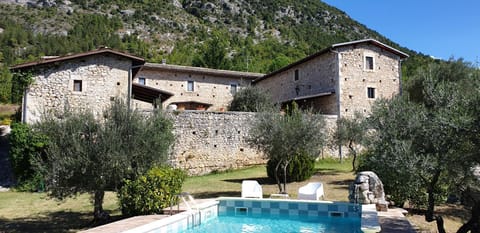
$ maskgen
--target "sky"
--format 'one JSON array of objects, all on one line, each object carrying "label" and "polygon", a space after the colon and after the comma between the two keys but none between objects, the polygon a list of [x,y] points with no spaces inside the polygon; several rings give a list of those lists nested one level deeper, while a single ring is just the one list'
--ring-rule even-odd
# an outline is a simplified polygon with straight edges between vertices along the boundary
[{"label": "sky", "polygon": [[418,52],[438,58],[446,60],[452,57],[456,59],[461,58],[478,66],[480,62],[480,0],[404,0],[400,1],[382,0],[322,0],[322,1],[343,11],[355,20],[378,32],[386,37],[402,46]]}]

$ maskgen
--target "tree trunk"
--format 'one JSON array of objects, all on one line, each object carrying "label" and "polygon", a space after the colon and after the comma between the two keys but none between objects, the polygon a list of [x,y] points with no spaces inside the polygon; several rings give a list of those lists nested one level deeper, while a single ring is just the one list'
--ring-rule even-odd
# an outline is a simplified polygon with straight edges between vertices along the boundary
[{"label": "tree trunk", "polygon": [[434,215],[435,199],[434,192],[434,188],[438,180],[440,175],[440,171],[437,171],[432,178],[431,182],[429,183],[427,188],[428,198],[428,206],[427,211],[425,214],[425,220],[428,222],[436,221],[438,233],[446,233],[445,229],[444,228],[444,222],[442,217],[437,215]]},{"label": "tree trunk", "polygon": [[286,183],[287,185],[287,167],[289,163],[287,160],[284,164],[283,170],[284,176],[283,192],[280,193],[284,194],[287,194]]},{"label": "tree trunk", "polygon": [[468,222],[467,222],[458,229],[457,233],[466,233],[470,231],[472,233],[480,233],[480,200],[477,200],[474,204],[471,211],[471,217]]},{"label": "tree trunk", "polygon": [[282,188],[280,180],[278,175],[279,173],[279,168],[281,164],[282,161],[280,160],[277,164],[275,168],[275,178],[279,189],[279,193],[282,193]]},{"label": "tree trunk", "polygon": [[354,171],[356,171],[355,165],[356,161],[356,151],[354,149],[353,145],[353,141],[350,141],[348,146],[350,150],[350,152],[353,156],[352,165],[352,171],[356,172]]},{"label": "tree trunk", "polygon": [[94,192],[94,222],[99,222],[103,221],[108,220],[109,216],[103,209],[103,204],[104,196],[105,192],[102,190],[98,190]]}]

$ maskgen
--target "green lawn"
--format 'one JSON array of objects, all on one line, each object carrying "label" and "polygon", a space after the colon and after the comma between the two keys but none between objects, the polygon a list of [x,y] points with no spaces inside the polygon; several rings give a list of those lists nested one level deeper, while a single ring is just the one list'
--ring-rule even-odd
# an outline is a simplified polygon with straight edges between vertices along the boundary
[{"label": "green lawn", "polygon": [[[90,201],[89,195],[85,194],[59,202],[48,198],[45,193],[26,193],[9,191],[11,192],[0,192],[0,232],[74,232],[92,227],[91,223],[93,206]],[[242,179],[256,179],[261,183],[265,197],[278,192],[277,186],[267,180],[265,166],[256,166],[250,168],[196,177],[189,177],[184,184],[183,190],[192,194],[196,199],[203,198],[210,198],[222,196],[240,196]],[[339,200],[346,201],[348,196],[348,186],[353,180],[354,176],[351,170],[350,163],[346,162],[341,164],[336,161],[326,161],[316,164],[316,173],[309,181],[324,181],[326,200]],[[116,221],[122,217],[117,204],[115,193],[109,192],[105,198],[104,207]],[[288,183],[287,188],[292,198],[296,197],[298,188],[308,182],[308,181]]]}]

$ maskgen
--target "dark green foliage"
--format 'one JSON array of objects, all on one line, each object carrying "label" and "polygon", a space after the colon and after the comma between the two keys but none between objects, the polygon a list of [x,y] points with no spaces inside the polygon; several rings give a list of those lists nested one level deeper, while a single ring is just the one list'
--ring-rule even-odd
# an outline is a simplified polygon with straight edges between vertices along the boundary
[{"label": "dark green foliage", "polygon": [[420,91],[414,88],[406,90],[420,94],[398,97],[388,101],[384,100],[376,103],[373,108],[369,121],[373,133],[370,138],[369,152],[362,162],[361,168],[375,171],[384,182],[386,192],[392,195],[400,203],[408,199],[419,206],[426,206],[427,210],[425,216],[426,221],[437,221],[439,232],[444,232],[442,216],[435,215],[435,204],[445,200],[447,191],[451,192],[462,193],[472,185],[473,174],[471,168],[478,165],[478,152],[479,122],[480,108],[477,107],[480,99],[480,78],[477,70],[460,60],[445,63],[434,64],[419,70],[413,78],[412,83],[416,83]]},{"label": "dark green foliage", "polygon": [[11,102],[19,104],[23,102],[22,101],[23,95],[27,87],[34,82],[32,73],[24,72],[19,72],[13,74],[11,86],[12,87],[11,92]]},{"label": "dark green foliage", "polygon": [[313,158],[317,158],[325,143],[325,122],[322,116],[308,112],[304,112],[299,109],[297,105],[293,102],[292,109],[288,109],[284,115],[277,112],[269,112],[258,114],[256,120],[253,124],[252,128],[249,133],[250,137],[248,140],[251,145],[263,152],[268,159],[273,161],[277,161],[275,168],[276,179],[280,194],[286,192],[286,185],[285,174],[282,182],[279,176],[280,172],[287,173],[287,169],[292,161],[299,155],[306,156]]},{"label": "dark green foliage", "polygon": [[229,69],[231,65],[230,66],[230,61],[227,57],[228,41],[225,36],[220,33],[212,33],[211,38],[207,40],[205,46],[201,48],[200,54],[194,58],[192,64],[193,66],[213,68],[216,69]]},{"label": "dark green foliage", "polygon": [[0,65],[0,103],[10,103],[11,99],[12,83],[12,76],[8,69],[5,67],[1,67]]},{"label": "dark green foliage", "polygon": [[44,135],[33,130],[28,125],[20,123],[13,123],[11,126],[12,130],[9,136],[10,146],[9,154],[12,167],[17,183],[17,189],[24,191],[34,191],[41,190],[43,181],[42,177],[34,168],[34,162],[45,157],[45,150],[49,143],[48,138]]},{"label": "dark green foliage", "polygon": [[[293,157],[292,161],[289,164],[287,168],[287,182],[298,182],[303,181],[309,179],[313,175],[315,171],[314,166],[315,168],[315,159],[308,155],[303,153],[299,152],[299,154]],[[266,168],[268,177],[275,182],[276,175],[282,180],[284,180],[284,175],[282,171],[276,171],[276,165],[280,162],[276,159],[271,159],[267,162],[267,166]],[[279,172],[277,175],[275,172]]]},{"label": "dark green foliage", "polygon": [[94,193],[94,218],[98,219],[104,216],[102,207],[104,191],[118,189],[124,179],[135,179],[154,166],[161,165],[166,161],[168,150],[174,139],[172,132],[172,123],[160,112],[156,112],[149,116],[144,116],[137,112],[128,110],[126,105],[121,102],[116,101],[104,114],[102,119],[96,119],[91,112],[68,112],[56,114],[61,120],[50,115],[35,127],[50,138],[50,143],[46,154],[48,158],[44,161],[40,161],[38,168],[46,178],[46,184],[51,196],[61,199],[81,193]]},{"label": "dark green foliage", "polygon": [[148,171],[146,175],[143,175],[134,180],[125,180],[125,183],[118,193],[119,201],[123,215],[128,216],[132,216],[154,214],[162,214],[164,208],[175,204],[179,201],[175,195],[181,192],[182,185],[186,177],[186,173],[179,169],[174,169],[167,167],[155,167]]},{"label": "dark green foliage", "polygon": [[243,87],[235,94],[232,101],[229,106],[229,111],[255,112],[259,112],[271,110],[274,106],[272,101],[268,93],[257,87],[248,85],[250,86]]}]

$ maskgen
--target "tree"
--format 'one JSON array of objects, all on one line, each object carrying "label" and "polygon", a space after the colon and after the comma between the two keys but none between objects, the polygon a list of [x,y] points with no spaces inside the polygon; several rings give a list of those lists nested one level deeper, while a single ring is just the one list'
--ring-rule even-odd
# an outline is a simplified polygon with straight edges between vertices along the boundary
[{"label": "tree", "polygon": [[[408,95],[390,100],[379,101],[373,108],[369,121],[370,125],[374,132],[370,138],[369,155],[363,160],[363,167],[377,172],[382,179],[386,180],[386,190],[394,193],[419,205],[426,206],[425,220],[429,222],[436,221],[438,232],[444,233],[443,218],[434,212],[435,203],[444,200],[446,192],[463,192],[472,186],[473,174],[471,168],[479,164],[478,154],[479,120],[480,108],[476,107],[480,98],[480,80],[468,65],[459,60],[446,63],[432,65],[421,71],[413,78],[420,79],[413,83],[420,83],[421,89],[420,95]],[[472,208],[472,217],[476,216]],[[477,226],[479,220],[477,216],[476,221]]]},{"label": "tree", "polygon": [[234,96],[232,101],[229,106],[229,110],[232,111],[254,112],[258,112],[267,111],[273,108],[274,105],[268,93],[261,89],[257,87],[253,86],[246,86],[239,90]]},{"label": "tree", "polygon": [[363,139],[366,131],[366,128],[364,118],[361,113],[355,112],[353,118],[340,118],[337,120],[336,129],[332,138],[333,144],[339,146],[339,147],[343,146],[347,146],[349,149],[349,155],[353,156],[352,165],[352,171],[356,171],[356,160],[358,152],[357,146],[362,144]]},{"label": "tree", "polygon": [[12,84],[12,76],[10,72],[7,67],[1,67],[1,63],[0,65],[0,103],[8,103],[11,101],[10,96],[11,96]]},{"label": "tree", "polygon": [[173,142],[172,123],[160,112],[154,112],[151,116],[146,117],[137,112],[128,110],[125,104],[116,101],[104,114],[102,119],[96,119],[91,112],[68,112],[58,115],[60,119],[49,116],[34,127],[48,137],[50,143],[46,151],[46,159],[38,161],[38,167],[45,177],[50,196],[61,199],[81,193],[92,193],[94,206],[94,221],[102,220],[106,216],[102,207],[105,190],[117,190],[122,183],[124,179],[134,180],[153,166],[160,165],[166,161],[168,150]]},{"label": "tree", "polygon": [[[276,180],[280,193],[287,193],[286,185],[287,181],[286,171],[289,164],[296,155],[303,154],[316,158],[321,151],[325,142],[325,136],[324,132],[325,126],[325,122],[321,115],[314,114],[310,112],[304,112],[299,109],[295,103],[288,109],[285,114],[281,114],[274,112],[267,112],[259,113],[256,120],[253,124],[250,134],[249,142],[252,146],[257,148],[265,154],[268,158],[278,161],[276,165]],[[283,187],[278,175],[280,168],[284,175]]]},{"label": "tree", "polygon": [[21,103],[25,91],[34,81],[33,76],[31,73],[27,72],[15,72],[17,73],[13,73],[12,81],[11,100],[12,103]]},{"label": "tree", "polygon": [[206,41],[206,43],[199,55],[192,60],[193,66],[213,68],[214,69],[229,69],[230,65],[227,55],[228,40],[225,39],[225,35],[218,33],[213,33],[210,39]]}]

